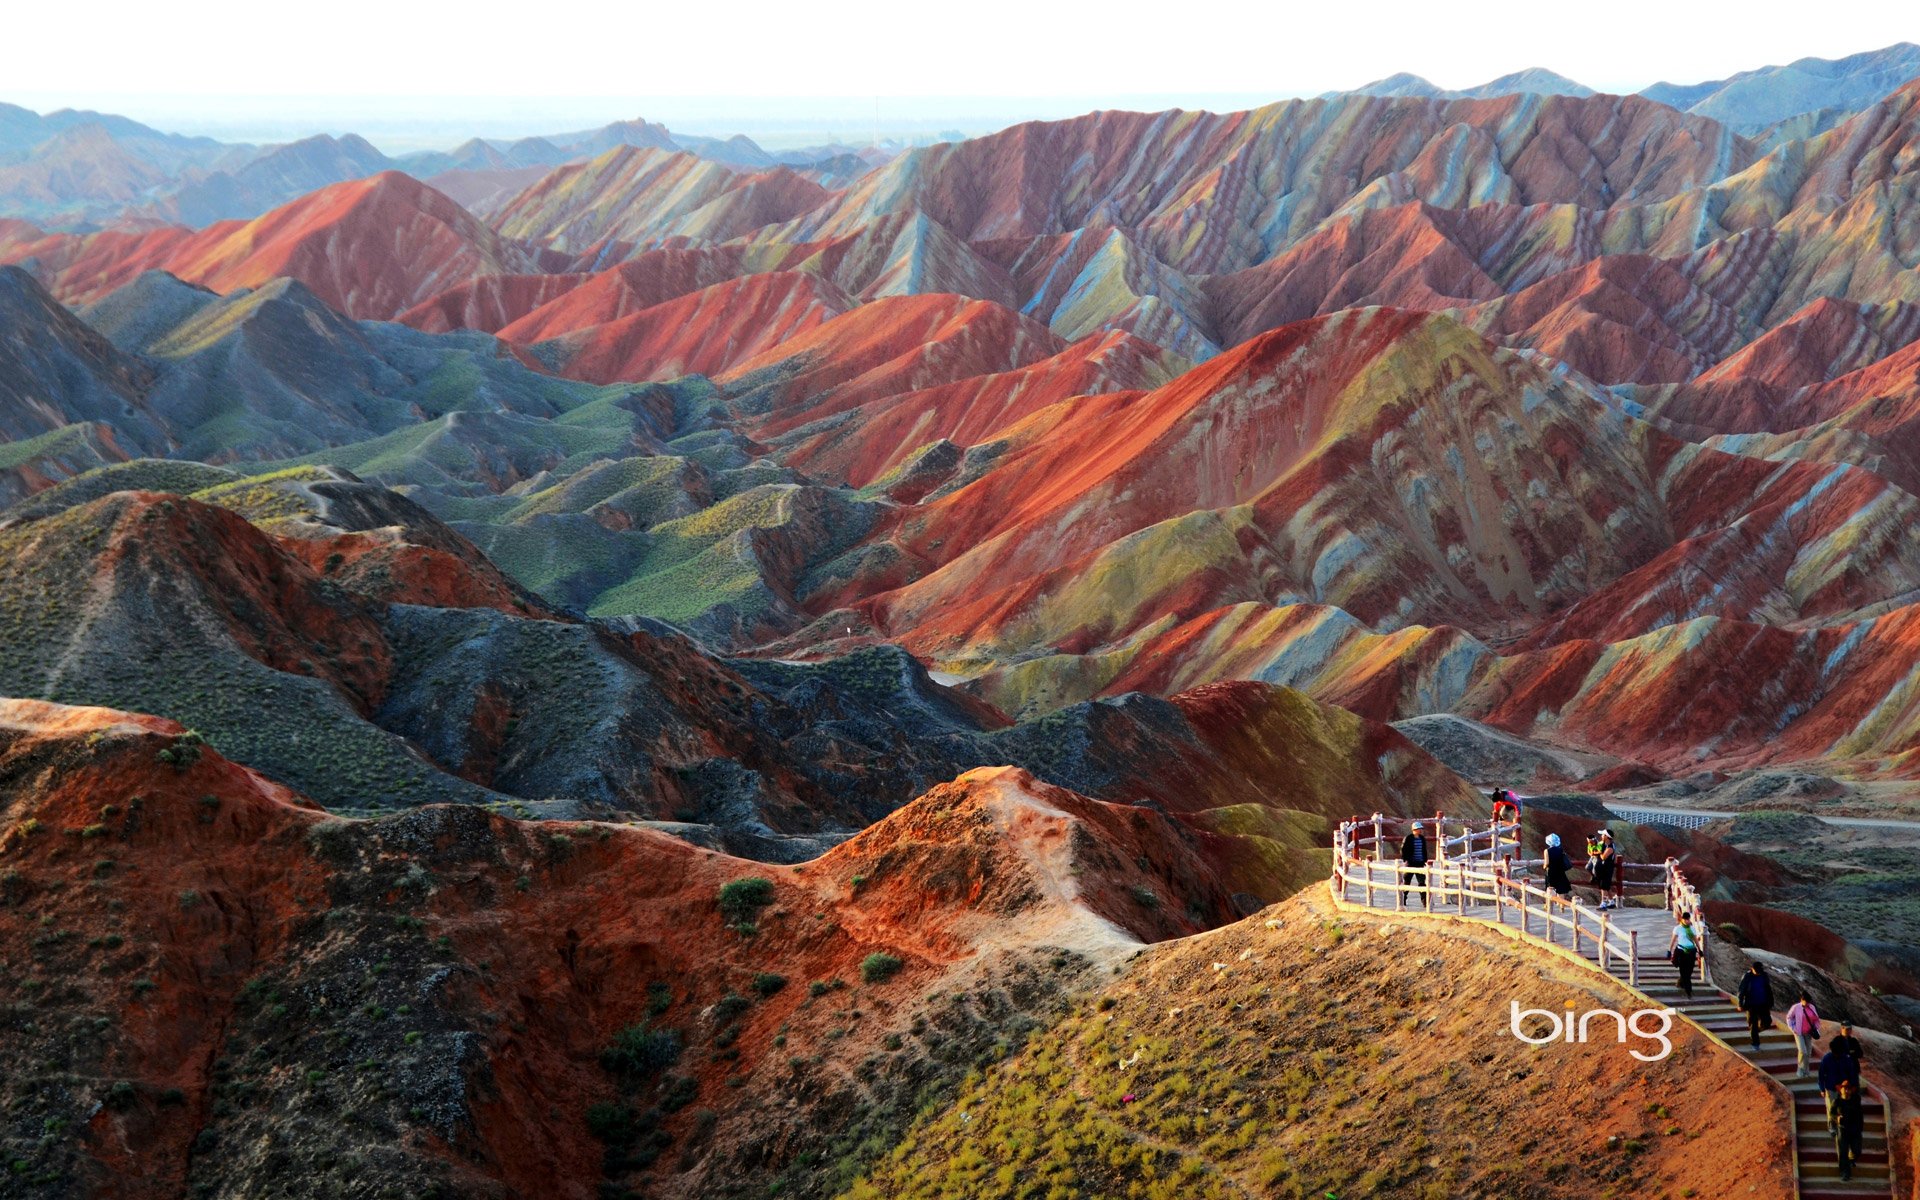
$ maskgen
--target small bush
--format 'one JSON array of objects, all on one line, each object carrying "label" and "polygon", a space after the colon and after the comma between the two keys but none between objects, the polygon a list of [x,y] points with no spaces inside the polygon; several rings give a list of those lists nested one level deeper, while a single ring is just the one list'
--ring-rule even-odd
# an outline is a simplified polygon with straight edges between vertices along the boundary
[{"label": "small bush", "polygon": [[648,1016],[659,1016],[669,1009],[673,1000],[672,988],[664,982],[654,981],[648,985]]},{"label": "small bush", "polygon": [[632,1141],[636,1131],[636,1113],[630,1105],[614,1102],[602,1102],[591,1105],[586,1112],[586,1123],[590,1132],[599,1140],[611,1145],[619,1145]]},{"label": "small bush", "polygon": [[809,983],[809,995],[816,998],[823,996],[831,990],[830,985],[825,981],[817,980]]},{"label": "small bush", "polygon": [[184,772],[198,762],[201,756],[204,739],[197,731],[189,730],[174,740],[170,746],[159,751],[157,757],[159,761],[173,767],[177,771]]},{"label": "small bush", "polygon": [[724,1024],[735,1019],[747,1011],[751,1006],[751,1001],[736,993],[729,992],[715,1003],[713,1011],[716,1022]]},{"label": "small bush", "polygon": [[774,888],[770,881],[762,877],[751,876],[731,881],[721,887],[718,898],[719,908],[724,918],[731,924],[751,923],[760,909],[771,903],[774,897]]},{"label": "small bush", "polygon": [[762,972],[755,975],[751,984],[752,990],[763,997],[770,997],[783,989],[787,982],[784,976],[776,973]]},{"label": "small bush", "polygon": [[875,952],[868,955],[860,964],[862,979],[869,984],[883,983],[893,977],[904,965],[903,961],[897,957],[884,952]]},{"label": "small bush", "polygon": [[110,1107],[117,1109],[125,1109],[133,1103],[136,1097],[135,1089],[132,1083],[121,1079],[110,1086],[106,1099],[106,1104]]},{"label": "small bush", "polygon": [[678,1061],[682,1049],[679,1035],[673,1030],[655,1030],[645,1021],[622,1029],[601,1053],[600,1060],[605,1069],[620,1074],[638,1077],[649,1076]]}]

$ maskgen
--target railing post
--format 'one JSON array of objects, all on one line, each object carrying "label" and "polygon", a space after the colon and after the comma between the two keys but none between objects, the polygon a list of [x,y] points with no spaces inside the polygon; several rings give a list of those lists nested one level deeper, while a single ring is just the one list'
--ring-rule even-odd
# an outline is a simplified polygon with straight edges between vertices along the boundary
[{"label": "railing post", "polygon": [[1524,881],[1520,884],[1519,895],[1520,919],[1520,928],[1524,937],[1529,931],[1529,912],[1527,888]]},{"label": "railing post", "polygon": [[1496,862],[1492,879],[1494,895],[1495,919],[1496,924],[1504,925],[1504,888],[1505,878]]},{"label": "railing post", "polygon": [[1572,921],[1572,948],[1576,954],[1580,954],[1581,944],[1581,911],[1578,900],[1574,899],[1570,906]]},{"label": "railing post", "polygon": [[1601,928],[1598,955],[1599,966],[1603,972],[1608,972],[1608,958],[1611,932],[1610,913],[1603,912],[1600,918]]},{"label": "railing post", "polygon": [[1383,848],[1384,844],[1383,823],[1381,816],[1376,813],[1372,819],[1374,836],[1375,861],[1380,861],[1384,856]]},{"label": "railing post", "polygon": [[1629,984],[1637,989],[1638,945],[1638,930],[1629,930]]}]

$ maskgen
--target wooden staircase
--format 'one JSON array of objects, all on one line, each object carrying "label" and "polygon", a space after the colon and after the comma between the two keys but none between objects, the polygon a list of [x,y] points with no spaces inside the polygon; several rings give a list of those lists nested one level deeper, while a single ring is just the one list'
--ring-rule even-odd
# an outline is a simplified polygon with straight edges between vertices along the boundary
[{"label": "wooden staircase", "polygon": [[[1699,909],[1699,898],[1675,863],[1633,865],[1648,871],[1658,866],[1666,878],[1640,886],[1666,897],[1662,907],[1629,906],[1604,912],[1550,898],[1533,883],[1510,875],[1498,856],[1518,828],[1456,822],[1436,814],[1427,828],[1462,827],[1461,836],[1447,836],[1448,858],[1429,873],[1430,886],[1402,889],[1396,866],[1379,858],[1405,821],[1378,817],[1344,823],[1336,837],[1332,895],[1340,905],[1410,917],[1432,916],[1486,920],[1516,930],[1523,937],[1575,955],[1661,1007],[1666,1007],[1774,1080],[1791,1098],[1798,1193],[1802,1200],[1850,1200],[1891,1197],[1893,1186],[1885,1098],[1870,1088],[1865,1091],[1866,1116],[1861,1151],[1850,1180],[1841,1179],[1836,1146],[1826,1127],[1825,1105],[1817,1087],[1817,1054],[1805,1079],[1798,1078],[1795,1045],[1781,1011],[1754,1049],[1745,1017],[1727,994],[1696,978],[1691,999],[1679,990],[1677,969],[1664,959],[1674,911]],[[1826,1025],[1820,1043],[1829,1040],[1838,1025]]]},{"label": "wooden staircase", "polygon": [[[1655,1002],[1670,1007],[1782,1084],[1791,1093],[1795,1112],[1799,1193],[1803,1200],[1839,1200],[1862,1197],[1886,1197],[1891,1194],[1892,1182],[1886,1106],[1879,1094],[1868,1091],[1861,1152],[1850,1182],[1840,1179],[1836,1146],[1826,1127],[1825,1105],[1817,1086],[1817,1054],[1807,1078],[1797,1078],[1795,1041],[1784,1025],[1784,1013],[1776,1013],[1775,1026],[1763,1033],[1759,1049],[1752,1047],[1747,1021],[1727,994],[1696,982],[1694,998],[1689,1000],[1679,991],[1676,969],[1662,961],[1641,963],[1638,989]],[[1824,1023],[1822,1045],[1837,1031],[1837,1025]]]}]

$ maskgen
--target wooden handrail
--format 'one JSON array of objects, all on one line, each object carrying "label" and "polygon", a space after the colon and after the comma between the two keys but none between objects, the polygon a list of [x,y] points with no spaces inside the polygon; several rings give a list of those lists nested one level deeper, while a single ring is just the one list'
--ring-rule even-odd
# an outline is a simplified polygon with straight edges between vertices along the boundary
[{"label": "wooden handrail", "polygon": [[[1517,899],[1521,910],[1521,933],[1557,946],[1556,929],[1565,929],[1574,949],[1580,950],[1582,936],[1593,938],[1602,971],[1612,955],[1626,959],[1630,984],[1637,987],[1638,931],[1615,928],[1609,916],[1534,884],[1530,879],[1510,872],[1498,857],[1473,854],[1436,859],[1426,865],[1424,884],[1409,884],[1396,860],[1387,879],[1376,876],[1386,825],[1420,823],[1444,831],[1447,818],[1388,818],[1377,815],[1343,822],[1336,831],[1331,886],[1342,898],[1349,883],[1364,887],[1371,908],[1378,886],[1393,889],[1395,910],[1404,912],[1406,895],[1439,896],[1443,905],[1449,892],[1463,913],[1468,903],[1492,903],[1499,920],[1506,904]],[[1671,903],[1677,895],[1697,896],[1671,859],[1665,864],[1630,864],[1661,870]],[[1492,826],[1485,831],[1470,830],[1452,842],[1467,845],[1484,832],[1491,851],[1507,833],[1518,833],[1518,824]],[[1533,930],[1533,914],[1537,910],[1541,917],[1540,934]],[[1375,850],[1372,859],[1360,853],[1365,845]],[[1360,832],[1370,826],[1371,837]]]}]

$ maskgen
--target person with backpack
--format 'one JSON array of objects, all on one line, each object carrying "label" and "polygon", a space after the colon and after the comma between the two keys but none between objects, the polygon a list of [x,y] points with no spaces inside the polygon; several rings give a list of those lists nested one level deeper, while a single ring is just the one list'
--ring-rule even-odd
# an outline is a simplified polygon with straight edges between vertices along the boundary
[{"label": "person with backpack", "polygon": [[1797,1055],[1796,1078],[1805,1078],[1808,1073],[1808,1063],[1813,1054],[1814,1044],[1820,1032],[1819,1016],[1809,994],[1803,993],[1798,1000],[1787,1012],[1786,1023],[1795,1040]]},{"label": "person with backpack", "polygon": [[1545,840],[1545,852],[1542,863],[1547,888],[1565,898],[1570,897],[1573,891],[1569,874],[1569,860],[1562,847],[1559,835],[1549,833]]},{"label": "person with backpack", "polygon": [[1605,907],[1618,909],[1624,904],[1626,881],[1626,864],[1624,858],[1619,854],[1611,830],[1602,830],[1601,834],[1606,851],[1613,864],[1610,872],[1611,884],[1611,895]]},{"label": "person with backpack", "polygon": [[[1519,839],[1518,827],[1520,816],[1520,809],[1517,797],[1509,789],[1501,788],[1494,793],[1492,815],[1495,831],[1494,845],[1497,851],[1506,844],[1506,826],[1513,826],[1514,845],[1517,850]],[[1513,854],[1495,856],[1504,857],[1510,862]]]},{"label": "person with backpack", "polygon": [[1841,1180],[1850,1181],[1862,1149],[1865,1114],[1861,1086],[1857,1080],[1842,1080],[1836,1089],[1834,1131],[1834,1137]]},{"label": "person with backpack", "polygon": [[1679,915],[1679,921],[1671,931],[1668,957],[1678,971],[1680,989],[1688,1000],[1693,999],[1693,977],[1697,965],[1700,948],[1700,940],[1690,912],[1683,911]]},{"label": "person with backpack", "polygon": [[1773,992],[1771,982],[1762,965],[1756,961],[1751,966],[1749,972],[1742,977],[1737,995],[1738,1008],[1746,1015],[1753,1049],[1757,1051],[1761,1046],[1762,1032],[1772,1027]]},{"label": "person with backpack", "polygon": [[1403,904],[1411,881],[1416,880],[1428,910],[1432,907],[1431,893],[1425,890],[1427,885],[1428,844],[1423,831],[1423,825],[1416,822],[1401,844],[1400,854],[1402,881],[1401,899]]},{"label": "person with backpack", "polygon": [[1615,876],[1620,864],[1620,860],[1611,843],[1610,837],[1603,829],[1589,843],[1591,857],[1589,866],[1593,883],[1599,894],[1599,909],[1604,910],[1616,907],[1616,903],[1610,896],[1615,884]]},{"label": "person with backpack", "polygon": [[1820,1061],[1818,1075],[1819,1090],[1826,1104],[1827,1126],[1830,1134],[1837,1133],[1838,1111],[1838,1090],[1844,1082],[1851,1082],[1857,1086],[1860,1078],[1859,1059],[1845,1052],[1842,1036],[1837,1036],[1831,1041],[1829,1051]]}]

